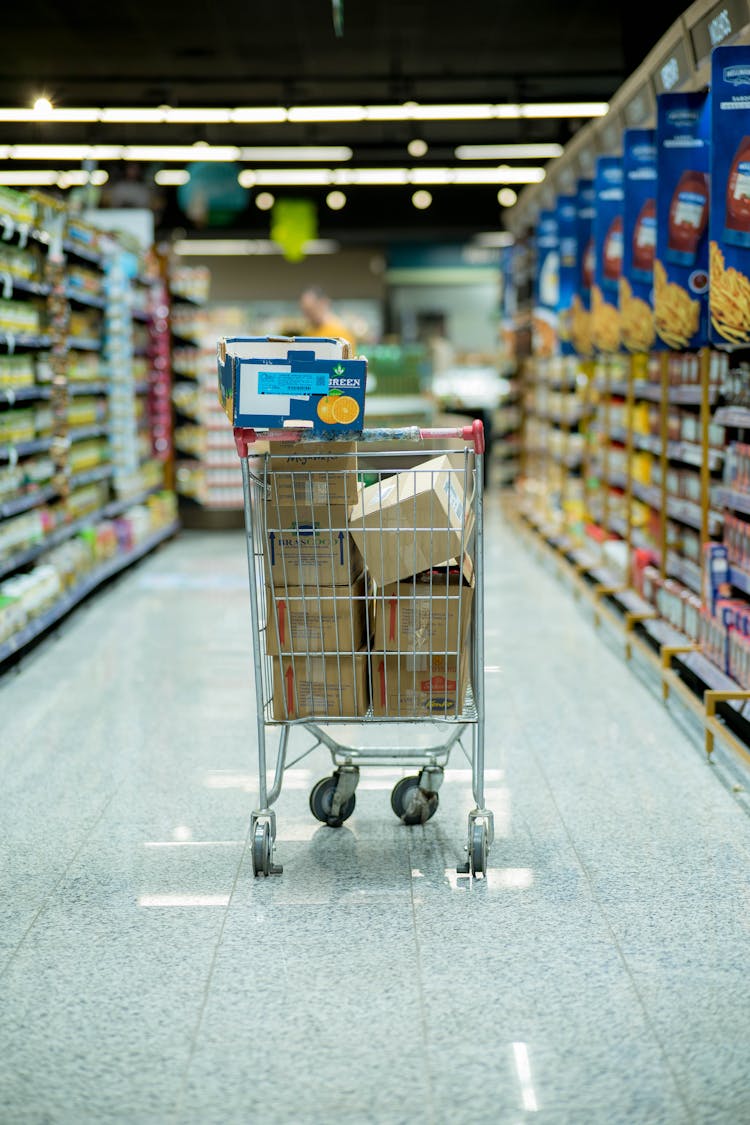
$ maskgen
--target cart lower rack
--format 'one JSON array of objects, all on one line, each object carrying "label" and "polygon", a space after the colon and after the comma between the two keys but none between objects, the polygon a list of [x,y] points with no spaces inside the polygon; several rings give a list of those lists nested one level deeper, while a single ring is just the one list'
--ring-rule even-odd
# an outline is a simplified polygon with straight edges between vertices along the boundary
[{"label": "cart lower rack", "polygon": [[[471,764],[474,807],[468,817],[467,859],[459,871],[484,876],[494,835],[493,814],[484,805],[484,707],[483,426],[479,421],[459,429],[365,429],[354,442],[312,443],[302,431],[233,431],[242,466],[257,714],[259,806],[251,816],[252,859],[255,875],[279,875],[283,869],[275,860],[276,816],[273,808],[282,790],[285,770],[322,745],[330,751],[334,773],[316,783],[310,795],[311,812],[320,822],[336,828],[353,814],[361,767],[415,767],[417,772],[398,781],[391,794],[392,809],[405,825],[423,824],[436,813],[446,764],[454,747],[460,747]],[[419,724],[430,729],[429,746],[398,747],[393,724]],[[357,730],[378,726],[378,745],[362,746],[346,735],[354,723]],[[271,784],[268,777],[270,732],[276,729],[278,742]],[[450,444],[426,457],[419,444],[430,439]],[[305,743],[290,762],[290,744],[296,731]]]}]

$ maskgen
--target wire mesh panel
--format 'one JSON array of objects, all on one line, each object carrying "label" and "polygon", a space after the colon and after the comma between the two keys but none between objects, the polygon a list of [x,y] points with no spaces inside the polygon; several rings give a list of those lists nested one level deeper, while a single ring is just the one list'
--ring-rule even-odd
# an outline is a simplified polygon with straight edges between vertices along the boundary
[{"label": "wire mesh panel", "polygon": [[263,716],[268,723],[310,720],[450,720],[464,723],[475,718],[472,700],[475,580],[473,558],[476,469],[473,450],[466,448],[435,456],[407,470],[398,466],[404,455],[398,451],[369,455],[352,444],[317,447],[312,443],[271,452],[253,461],[252,546],[259,611],[259,636],[263,673]]}]

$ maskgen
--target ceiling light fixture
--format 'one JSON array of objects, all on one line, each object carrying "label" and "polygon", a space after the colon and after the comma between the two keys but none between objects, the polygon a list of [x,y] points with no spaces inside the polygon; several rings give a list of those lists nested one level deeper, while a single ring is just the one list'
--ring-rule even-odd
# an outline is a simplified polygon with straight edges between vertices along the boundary
[{"label": "ceiling light fixture", "polygon": [[248,162],[293,162],[297,161],[310,162],[322,161],[341,162],[350,160],[353,155],[352,149],[346,146],[301,146],[272,147],[246,147],[241,149],[241,159]]},{"label": "ceiling light fixture", "polygon": [[502,248],[513,244],[514,238],[510,232],[502,231],[496,232],[482,232],[475,235],[473,241],[475,244],[484,248]]},{"label": "ceiling light fixture", "polygon": [[100,186],[108,181],[109,177],[107,172],[103,170],[95,170],[90,173],[80,169],[55,170],[51,169],[39,170],[11,170],[0,170],[0,185],[18,187],[45,187],[57,186],[64,189],[74,186],[84,186],[90,183],[96,186]]},{"label": "ceiling light fixture", "polygon": [[123,159],[135,162],[167,162],[174,161],[182,163],[194,161],[203,161],[234,163],[240,158],[240,149],[234,146],[215,146],[199,142],[191,146],[184,145],[166,146],[150,145],[128,146],[123,149]]},{"label": "ceiling light fixture", "polygon": [[414,192],[411,198],[412,203],[415,208],[422,210],[428,209],[432,202],[432,197],[431,193],[425,190],[419,190]]},{"label": "ceiling light fixture", "polygon": [[563,146],[556,143],[520,143],[514,144],[461,145],[455,149],[455,157],[459,160],[489,160],[520,159],[538,159],[555,158],[561,156],[563,152]]},{"label": "ceiling light fixture", "polygon": [[428,145],[423,139],[415,138],[409,142],[407,148],[408,154],[414,158],[420,158],[426,155],[428,151]]},{"label": "ceiling light fixture", "polygon": [[267,187],[300,186],[321,187],[422,185],[427,186],[456,185],[493,185],[541,182],[546,177],[543,167],[502,165],[496,168],[476,167],[435,167],[403,168],[279,169],[266,168],[244,169],[238,175],[239,185],[249,188],[257,185]]},{"label": "ceiling light fixture", "polygon": [[358,105],[275,107],[199,107],[173,108],[168,106],[123,108],[119,107],[56,109],[47,98],[38,98],[33,109],[0,106],[0,122],[46,121],[63,123],[82,122],[97,122],[117,124],[142,124],[147,123],[173,125],[223,123],[228,124],[264,124],[329,122],[333,123],[407,121],[506,120],[530,118],[564,118],[579,119],[605,116],[608,110],[607,102],[590,102],[469,104],[422,104],[411,102],[400,104],[362,106]]},{"label": "ceiling light fixture", "polygon": [[185,169],[163,169],[156,172],[154,179],[156,184],[160,186],[182,186],[190,181],[190,173]]},{"label": "ceiling light fixture", "polygon": [[512,207],[517,201],[517,193],[511,188],[506,187],[499,190],[497,198],[501,206],[506,207]]},{"label": "ceiling light fixture", "polygon": [[335,190],[328,193],[326,197],[326,203],[329,208],[333,210],[340,210],[345,206],[347,199],[345,193],[339,190]]},{"label": "ceiling light fixture", "polygon": [[275,205],[275,198],[273,194],[269,192],[260,192],[255,198],[255,204],[258,209],[265,211],[269,210]]}]

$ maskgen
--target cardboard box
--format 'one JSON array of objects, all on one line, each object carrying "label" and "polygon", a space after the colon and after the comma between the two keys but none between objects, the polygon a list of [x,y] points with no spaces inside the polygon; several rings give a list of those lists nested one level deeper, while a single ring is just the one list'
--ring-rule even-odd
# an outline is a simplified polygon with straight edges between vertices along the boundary
[{"label": "cardboard box", "polygon": [[300,443],[290,446],[276,445],[267,461],[268,502],[274,509],[287,509],[295,513],[298,518],[311,518],[315,516],[326,519],[330,507],[352,507],[358,498],[356,442],[330,442],[325,443]]},{"label": "cardboard box", "polygon": [[363,569],[363,560],[357,547],[347,531],[347,508],[336,508],[327,513],[325,520],[309,521],[296,519],[293,510],[269,511],[265,555],[267,578],[275,589],[287,593],[291,587],[304,587],[305,595],[314,596],[321,587],[350,585]]},{"label": "cardboard box", "polygon": [[327,338],[256,337],[230,337],[219,340],[217,348],[219,397],[223,409],[234,427],[261,430],[289,428],[309,430],[312,435],[323,439],[361,433],[364,421],[367,365],[365,359],[349,359],[349,344],[344,340]]},{"label": "cardboard box", "polygon": [[374,616],[374,649],[380,652],[421,653],[457,653],[465,643],[470,625],[474,586],[473,568],[467,556],[461,571],[455,559],[446,566],[425,572],[416,579],[409,579],[388,585],[374,594],[371,602]]},{"label": "cardboard box", "polygon": [[[380,588],[444,563],[450,558],[462,558],[467,548],[472,525],[471,512],[464,494],[464,456],[455,454],[440,456],[419,464],[414,468],[384,479],[364,489],[350,515],[349,528],[370,573]],[[467,484],[471,482],[471,475],[466,471]]]},{"label": "cardboard box", "polygon": [[469,652],[465,649],[459,659],[439,657],[429,658],[425,656],[403,657],[372,653],[372,671],[373,715],[380,717],[385,716],[407,718],[421,717],[450,718],[462,712],[467,688],[470,682],[470,665]]},{"label": "cardboard box", "polygon": [[300,654],[328,652],[357,652],[364,642],[367,613],[367,588],[365,576],[361,575],[351,588],[342,586],[322,587],[319,594],[305,596],[301,587],[291,587],[287,593],[267,587],[267,623],[266,646],[269,653],[276,654],[280,652]]},{"label": "cardboard box", "polygon": [[309,657],[273,656],[273,715],[276,720],[294,719],[304,717],[362,717],[367,711],[369,702],[368,683],[368,657],[366,651],[339,657],[313,656]]}]

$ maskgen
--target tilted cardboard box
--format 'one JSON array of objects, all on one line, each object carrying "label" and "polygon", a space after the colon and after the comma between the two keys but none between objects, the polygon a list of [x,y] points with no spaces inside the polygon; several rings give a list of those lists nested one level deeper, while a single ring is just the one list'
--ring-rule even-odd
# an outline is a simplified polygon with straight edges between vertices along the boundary
[{"label": "tilted cardboard box", "polygon": [[379,588],[442,564],[449,559],[464,556],[473,524],[464,488],[473,479],[463,455],[448,454],[421,463],[414,468],[384,479],[364,489],[350,515],[349,524],[351,533],[369,571]]},{"label": "tilted cardboard box", "polygon": [[446,565],[376,590],[371,599],[371,608],[374,619],[374,649],[379,652],[398,652],[404,655],[420,653],[458,653],[466,642],[471,620],[474,589],[473,568],[467,555],[462,570],[454,559]]}]

